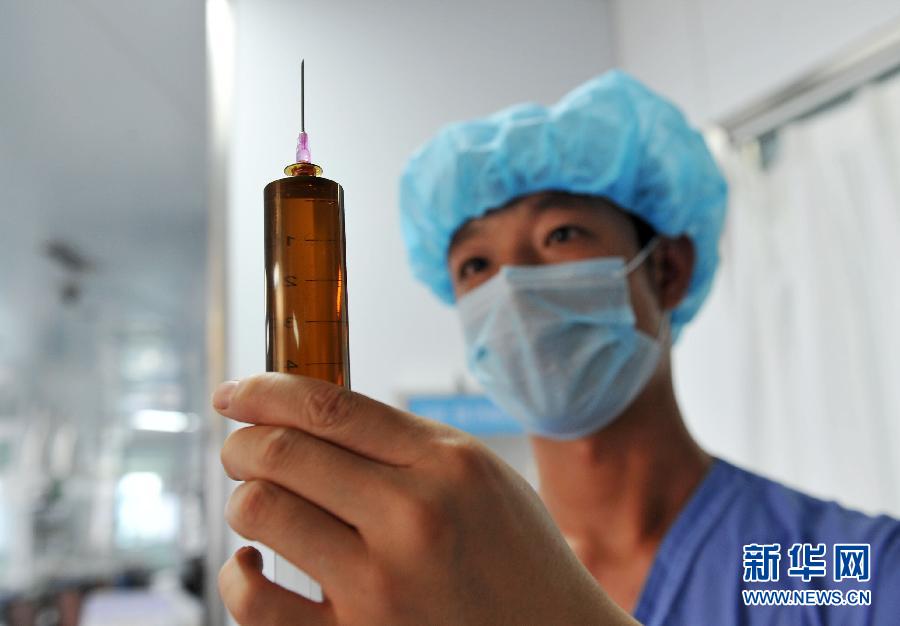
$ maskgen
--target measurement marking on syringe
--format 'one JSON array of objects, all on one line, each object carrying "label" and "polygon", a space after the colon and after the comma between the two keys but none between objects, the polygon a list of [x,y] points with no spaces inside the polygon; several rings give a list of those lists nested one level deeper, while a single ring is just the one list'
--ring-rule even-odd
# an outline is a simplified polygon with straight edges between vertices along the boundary
[{"label": "measurement marking on syringe", "polygon": [[308,366],[311,365],[341,365],[344,363],[342,362],[308,362],[304,364]]},{"label": "measurement marking on syringe", "polygon": [[323,239],[311,238],[307,238],[303,240],[306,241],[310,241],[329,242],[333,242],[337,240],[335,239]]},{"label": "measurement marking on syringe", "polygon": [[338,283],[342,282],[342,279],[304,279],[306,283],[307,282],[338,282]]}]

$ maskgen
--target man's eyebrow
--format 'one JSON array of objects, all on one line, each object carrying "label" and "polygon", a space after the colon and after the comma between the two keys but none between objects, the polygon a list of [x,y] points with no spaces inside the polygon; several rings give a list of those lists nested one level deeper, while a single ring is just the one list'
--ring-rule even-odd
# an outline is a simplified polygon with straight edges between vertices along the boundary
[{"label": "man's eyebrow", "polygon": [[[582,207],[589,208],[592,198],[562,191],[549,191],[543,193],[530,205],[535,213],[552,208],[563,208]],[[478,218],[472,218],[459,227],[453,235],[448,247],[448,251],[477,234],[483,228]],[[505,208],[508,204],[495,209],[488,210],[484,215]]]}]

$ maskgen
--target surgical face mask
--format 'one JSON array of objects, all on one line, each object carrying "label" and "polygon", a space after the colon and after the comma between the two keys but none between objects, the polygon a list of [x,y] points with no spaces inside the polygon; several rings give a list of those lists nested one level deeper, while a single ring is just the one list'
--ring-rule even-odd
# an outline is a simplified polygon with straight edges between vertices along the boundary
[{"label": "surgical face mask", "polygon": [[625,410],[647,383],[660,359],[662,331],[669,326],[664,319],[656,339],[636,329],[626,276],[644,261],[658,241],[654,238],[628,264],[620,257],[605,257],[581,261],[535,266],[503,266],[493,277],[461,298],[458,303],[465,338],[468,366],[494,403],[523,423],[527,432],[555,439],[574,439],[604,428]]}]

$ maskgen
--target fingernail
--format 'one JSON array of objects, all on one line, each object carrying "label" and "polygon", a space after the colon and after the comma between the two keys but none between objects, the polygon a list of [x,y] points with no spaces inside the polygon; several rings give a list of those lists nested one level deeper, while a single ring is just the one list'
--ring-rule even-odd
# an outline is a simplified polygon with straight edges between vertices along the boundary
[{"label": "fingernail", "polygon": [[213,406],[218,410],[224,410],[228,408],[231,398],[239,381],[231,380],[223,382],[219,385],[213,394],[212,399]]},{"label": "fingernail", "polygon": [[263,559],[262,555],[259,550],[252,546],[245,546],[243,549],[244,553],[252,564],[258,571],[262,571],[263,567]]}]

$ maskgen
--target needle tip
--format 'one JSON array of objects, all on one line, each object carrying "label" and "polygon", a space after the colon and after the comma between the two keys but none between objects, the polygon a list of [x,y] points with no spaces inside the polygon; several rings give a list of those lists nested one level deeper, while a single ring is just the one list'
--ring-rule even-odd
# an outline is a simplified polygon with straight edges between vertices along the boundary
[{"label": "needle tip", "polygon": [[305,59],[301,57],[301,87],[300,91],[301,101],[301,133],[305,133],[305,108],[304,103],[305,97],[304,90],[305,92],[304,79],[304,67]]}]

